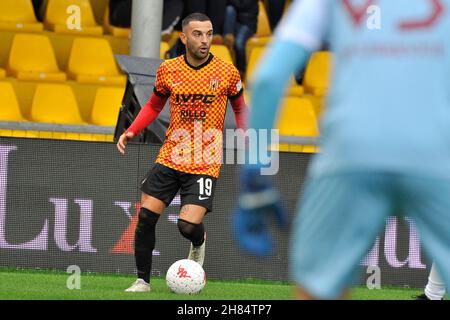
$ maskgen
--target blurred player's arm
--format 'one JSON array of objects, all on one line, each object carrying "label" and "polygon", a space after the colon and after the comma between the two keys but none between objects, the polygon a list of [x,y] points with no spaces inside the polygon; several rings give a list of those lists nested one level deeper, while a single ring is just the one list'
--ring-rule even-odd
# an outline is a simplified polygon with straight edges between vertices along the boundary
[{"label": "blurred player's arm", "polygon": [[130,126],[119,138],[117,145],[119,152],[123,154],[125,153],[125,148],[127,143],[136,136],[150,124],[154,121],[162,110],[170,94],[170,86],[166,84],[166,72],[164,62],[158,69],[156,77],[155,87],[151,96],[147,103],[143,106],[133,122]]},{"label": "blurred player's arm", "polygon": [[[328,14],[330,4],[335,0],[296,0],[275,33],[274,40],[262,58],[256,72],[252,77],[252,89],[251,106],[249,114],[249,129],[266,129],[267,135],[265,150],[268,150],[267,146],[271,144],[270,137],[277,110],[284,93],[290,77],[306,64],[312,52],[319,49],[324,38],[329,20]],[[261,175],[261,163],[259,157],[264,140],[260,140],[257,147],[249,148],[247,159],[258,159],[257,164],[253,165],[248,164],[243,167],[240,174],[241,192],[239,199],[239,205],[232,217],[234,234],[240,248],[247,252],[262,256],[270,255],[273,251],[274,245],[268,225],[268,218],[274,218],[279,226],[287,226],[287,214],[282,206],[279,194],[272,186],[271,180],[266,176]]]}]

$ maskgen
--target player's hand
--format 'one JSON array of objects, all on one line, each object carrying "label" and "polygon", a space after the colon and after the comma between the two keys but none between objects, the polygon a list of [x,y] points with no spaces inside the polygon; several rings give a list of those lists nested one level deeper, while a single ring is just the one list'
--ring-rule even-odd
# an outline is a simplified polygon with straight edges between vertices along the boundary
[{"label": "player's hand", "polygon": [[287,213],[282,207],[279,194],[272,186],[271,181],[268,176],[261,175],[259,166],[244,166],[241,172],[240,178],[241,182],[241,193],[239,199],[239,205],[233,214],[232,220],[234,236],[239,247],[246,252],[260,256],[268,256],[274,251],[274,243],[268,225],[271,220],[275,220],[276,224],[281,227],[286,227],[288,222]]},{"label": "player's hand", "polygon": [[117,144],[117,148],[121,154],[125,154],[125,149],[127,144],[130,140],[134,138],[134,134],[131,132],[128,132],[124,133],[120,136],[118,141]]}]

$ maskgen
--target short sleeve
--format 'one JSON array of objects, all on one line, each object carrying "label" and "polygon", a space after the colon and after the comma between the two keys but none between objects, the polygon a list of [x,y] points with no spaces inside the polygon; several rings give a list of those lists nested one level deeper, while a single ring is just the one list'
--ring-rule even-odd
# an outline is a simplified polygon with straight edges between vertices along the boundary
[{"label": "short sleeve", "polygon": [[229,83],[227,95],[230,99],[237,98],[243,92],[243,88],[241,79],[239,71],[234,67],[232,68],[231,77]]},{"label": "short sleeve", "polygon": [[153,90],[155,94],[162,97],[166,97],[170,95],[170,88],[167,83],[166,71],[166,67],[164,63],[162,63],[158,69],[157,72],[154,90]]}]

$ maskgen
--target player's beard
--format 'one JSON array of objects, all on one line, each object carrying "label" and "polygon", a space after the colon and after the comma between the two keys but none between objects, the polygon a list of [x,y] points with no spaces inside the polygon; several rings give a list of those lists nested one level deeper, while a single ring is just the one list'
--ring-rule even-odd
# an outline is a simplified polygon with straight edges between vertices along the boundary
[{"label": "player's beard", "polygon": [[208,45],[207,48],[202,52],[200,48],[201,47],[196,48],[190,43],[188,41],[187,45],[187,49],[189,52],[190,56],[196,59],[197,60],[202,60],[206,58],[209,54],[210,48]]}]

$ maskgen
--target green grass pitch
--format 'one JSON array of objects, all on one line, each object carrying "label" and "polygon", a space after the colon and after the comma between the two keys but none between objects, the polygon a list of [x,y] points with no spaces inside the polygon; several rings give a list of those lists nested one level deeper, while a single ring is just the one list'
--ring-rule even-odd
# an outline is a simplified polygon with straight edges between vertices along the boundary
[{"label": "green grass pitch", "polygon": [[[132,299],[157,300],[211,300],[283,300],[292,299],[293,287],[286,283],[255,280],[239,281],[228,281],[208,280],[205,288],[200,294],[190,296],[171,293],[167,287],[163,278],[153,278],[151,282],[153,290],[149,293],[128,293],[122,292],[136,279],[130,275],[90,274],[81,274],[81,289],[68,289],[66,283],[70,275],[62,272],[26,270],[0,269],[0,300],[19,300],[23,299],[30,300],[104,300],[115,299],[119,300]],[[370,290],[364,287],[356,287],[351,290],[351,299],[362,300],[407,300],[423,292],[423,289],[384,288],[377,290]]]}]

